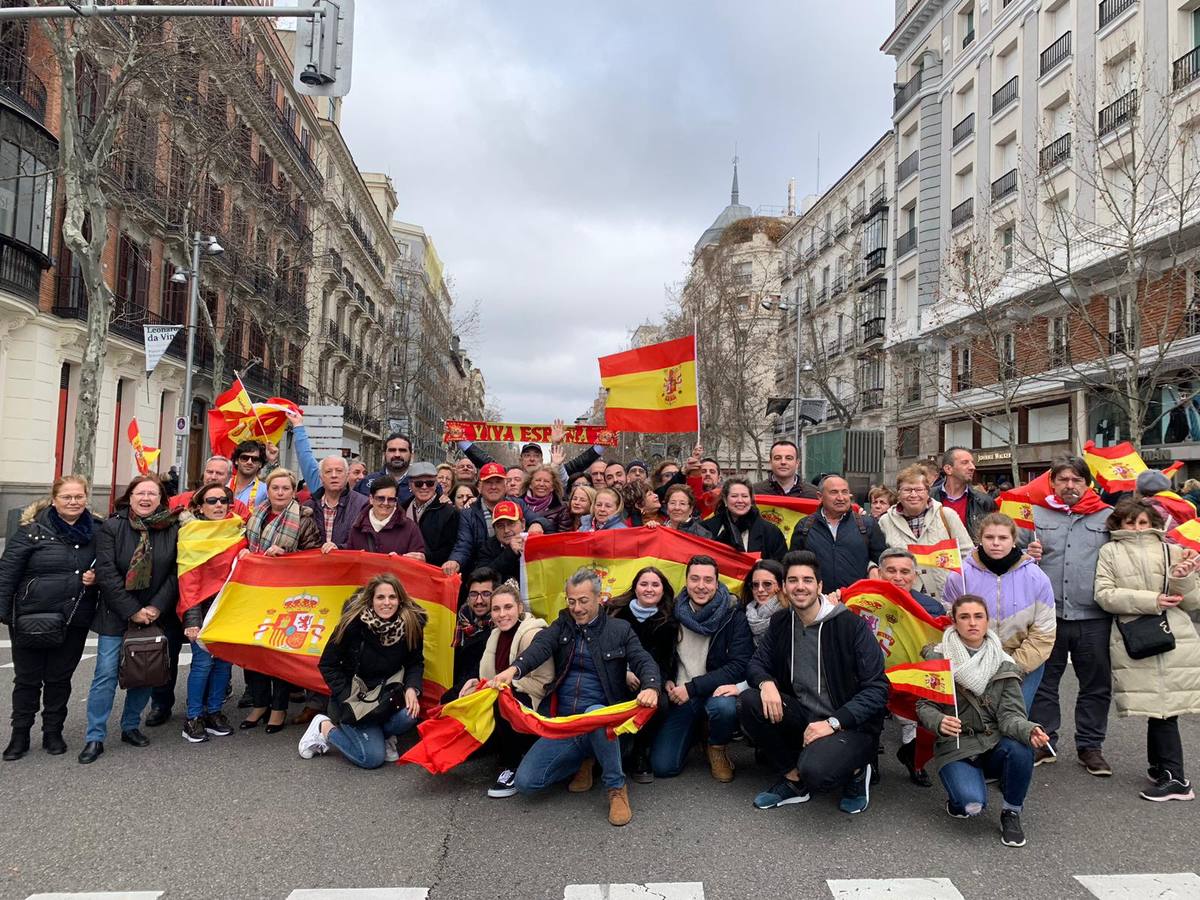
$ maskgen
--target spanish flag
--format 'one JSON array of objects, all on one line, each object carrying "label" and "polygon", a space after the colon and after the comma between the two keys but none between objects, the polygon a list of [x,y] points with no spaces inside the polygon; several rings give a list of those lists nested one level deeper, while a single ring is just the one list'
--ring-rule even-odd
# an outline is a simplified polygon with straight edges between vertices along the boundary
[{"label": "spanish flag", "polygon": [[792,533],[801,520],[815,512],[820,507],[820,501],[816,499],[769,495],[756,495],[755,502],[758,510],[763,519],[779,527],[783,534],[787,546],[791,546]]},{"label": "spanish flag", "polygon": [[940,703],[951,705],[955,703],[955,690],[950,661],[946,659],[937,659],[916,663],[896,665],[886,669],[885,673],[893,690]]},{"label": "spanish flag", "polygon": [[756,560],[755,556],[737,552],[723,544],[673,529],[641,527],[590,532],[571,532],[530,536],[525,543],[523,558],[523,581],[524,593],[534,614],[550,622],[565,606],[564,586],[567,578],[581,567],[595,569],[602,581],[602,602],[629,590],[635,574],[645,566],[653,565],[661,570],[677,593],[684,586],[686,562],[694,555],[708,555],[716,560],[721,581],[734,593],[740,592],[742,583]]},{"label": "spanish flag", "polygon": [[935,544],[927,545],[910,544],[906,547],[915,557],[918,565],[962,573],[962,559],[960,549],[956,541],[952,538]]},{"label": "spanish flag", "polygon": [[931,617],[908,592],[888,582],[863,579],[844,589],[841,596],[841,602],[869,623],[882,649],[888,666],[922,662],[922,649],[929,644],[941,641],[944,630],[952,624],[948,616]]},{"label": "spanish flag", "polygon": [[1166,490],[1157,492],[1153,495],[1153,499],[1157,500],[1167,511],[1176,522],[1187,522],[1196,518],[1197,510],[1193,503],[1173,491]]},{"label": "spanish flag", "polygon": [[301,411],[293,401],[277,397],[270,398],[264,403],[252,403],[240,379],[235,379],[232,387],[215,399],[213,407],[209,412],[210,445],[214,453],[232,458],[238,443],[249,440],[268,441],[274,444],[279,444],[288,423],[286,410]]},{"label": "spanish flag", "polygon": [[542,716],[519,702],[506,684],[500,688],[486,686],[465,697],[455,699],[433,711],[428,719],[417,725],[421,740],[400,758],[399,764],[418,764],[433,774],[442,774],[461,763],[486,742],[495,727],[494,708],[498,705],[501,713],[515,731],[546,738],[566,738],[585,734],[603,727],[610,738],[635,733],[654,715],[656,709],[642,706],[633,700],[577,715],[558,717]]},{"label": "spanish flag", "polygon": [[1125,442],[1109,447],[1096,447],[1093,441],[1087,441],[1084,446],[1083,456],[1095,479],[1102,489],[1111,492],[1135,490],[1137,475],[1149,469],[1131,442]]},{"label": "spanish flag", "polygon": [[695,337],[689,336],[600,358],[599,363],[602,386],[608,390],[606,406],[606,426],[613,431],[664,433],[697,431],[699,423]]},{"label": "spanish flag", "polygon": [[156,462],[160,453],[159,449],[151,447],[145,445],[140,434],[140,429],[136,417],[131,419],[127,431],[127,436],[132,446],[134,453],[134,461],[139,474],[144,475],[149,474]]},{"label": "spanish flag", "polygon": [[1181,546],[1195,550],[1200,552],[1200,519],[1194,518],[1181,524],[1167,533],[1166,538]]},{"label": "spanish flag", "polygon": [[329,636],[337,624],[346,600],[372,577],[385,571],[395,575],[428,616],[424,634],[425,682],[422,697],[423,708],[432,708],[453,682],[453,655],[452,644],[460,576],[446,576],[438,568],[406,558],[355,551],[333,551],[325,555],[315,550],[275,557],[253,554],[240,559],[206,618],[199,639],[214,656],[318,692],[329,693],[317,666]]},{"label": "spanish flag", "polygon": [[180,614],[218,593],[228,578],[239,553],[246,545],[244,520],[238,515],[219,520],[191,519],[179,527],[177,542],[178,595],[177,610]]},{"label": "spanish flag", "polygon": [[1012,491],[1007,491],[1000,494],[998,500],[999,512],[1011,518],[1018,527],[1030,530],[1034,530],[1033,511],[1033,504],[1027,495]]}]

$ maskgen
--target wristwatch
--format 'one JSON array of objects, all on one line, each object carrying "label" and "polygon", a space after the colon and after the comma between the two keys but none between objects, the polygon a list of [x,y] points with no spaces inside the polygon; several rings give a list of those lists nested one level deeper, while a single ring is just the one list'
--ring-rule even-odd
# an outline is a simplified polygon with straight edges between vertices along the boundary
[{"label": "wristwatch", "polygon": [[841,731],[841,724],[839,720],[835,717],[829,717],[826,721],[835,733]]}]

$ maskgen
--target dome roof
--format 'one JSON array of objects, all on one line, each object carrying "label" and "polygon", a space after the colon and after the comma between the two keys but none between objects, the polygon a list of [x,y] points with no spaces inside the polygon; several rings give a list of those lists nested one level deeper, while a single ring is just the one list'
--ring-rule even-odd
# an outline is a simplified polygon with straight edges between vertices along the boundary
[{"label": "dome roof", "polygon": [[718,242],[725,229],[730,225],[736,222],[753,216],[753,211],[748,207],[739,203],[739,195],[737,163],[735,158],[730,203],[717,217],[709,228],[705,230],[694,246],[694,252],[698,252],[705,247]]}]

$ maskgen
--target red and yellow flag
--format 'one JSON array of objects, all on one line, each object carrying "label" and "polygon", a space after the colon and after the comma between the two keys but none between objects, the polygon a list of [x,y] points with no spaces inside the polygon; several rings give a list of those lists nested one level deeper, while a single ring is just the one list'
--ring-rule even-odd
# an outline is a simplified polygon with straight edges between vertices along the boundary
[{"label": "red and yellow flag", "polygon": [[933,617],[907,592],[889,582],[863,579],[842,590],[841,602],[868,622],[881,646],[888,666],[922,662],[922,649],[929,644],[940,642],[944,630],[952,624],[948,616]]},{"label": "red and yellow flag", "polygon": [[938,703],[951,704],[955,703],[955,690],[950,661],[946,658],[915,663],[896,665],[886,669],[885,673],[894,691],[906,693]]},{"label": "red and yellow flag", "polygon": [[157,460],[160,453],[159,449],[145,445],[140,434],[140,429],[136,417],[131,419],[127,431],[127,436],[132,446],[134,454],[134,461],[139,474],[145,475],[150,473]]},{"label": "red and yellow flag", "polygon": [[573,716],[553,717],[542,716],[519,702],[508,687],[497,688],[488,686],[480,689],[465,697],[456,699],[431,712],[430,718],[417,725],[421,740],[400,758],[399,764],[418,764],[433,774],[441,774],[460,764],[485,742],[495,728],[494,710],[496,706],[515,731],[546,738],[568,738],[604,728],[610,738],[629,733],[635,733],[655,714],[655,708],[641,707],[635,699]]},{"label": "red and yellow flag", "polygon": [[277,397],[270,398],[264,403],[252,403],[240,379],[235,379],[231,387],[215,399],[213,407],[209,412],[210,444],[214,453],[232,458],[237,444],[248,440],[269,441],[275,444],[279,443],[288,424],[286,410],[299,412],[300,408],[292,401]]},{"label": "red and yellow flag", "polygon": [[820,501],[816,499],[771,495],[755,495],[755,503],[762,518],[780,528],[783,533],[786,545],[790,547],[792,533],[801,520],[815,512],[820,507]]},{"label": "red and yellow flag", "polygon": [[235,515],[221,520],[192,519],[180,526],[177,541],[178,597],[177,612],[181,615],[188,609],[217,594],[227,580],[238,554],[246,545],[244,519]]},{"label": "red and yellow flag", "polygon": [[1096,447],[1093,441],[1089,441],[1084,444],[1083,456],[1095,479],[1102,489],[1112,492],[1135,490],[1137,475],[1149,469],[1131,442],[1123,442],[1110,447]]},{"label": "red and yellow flag", "polygon": [[698,431],[698,407],[695,340],[693,336],[681,338],[599,358],[601,383],[608,391],[606,406],[606,426],[613,431],[663,433]]},{"label": "red and yellow flag", "polygon": [[1030,530],[1034,529],[1033,512],[1033,503],[1026,495],[1013,491],[1004,491],[998,497],[999,512],[1011,518],[1018,527]]},{"label": "red and yellow flag", "polygon": [[962,561],[961,552],[957,542],[953,538],[930,545],[911,544],[906,547],[915,557],[918,565],[962,573]]},{"label": "red and yellow flag", "polygon": [[735,551],[723,544],[673,529],[643,527],[592,532],[571,532],[531,536],[526,541],[523,558],[523,584],[530,607],[535,615],[550,621],[565,607],[564,585],[567,578],[582,566],[594,569],[602,580],[602,601],[629,590],[636,571],[651,564],[661,570],[677,593],[684,586],[686,562],[694,555],[708,555],[716,560],[721,581],[734,593],[738,593],[756,557]]},{"label": "red and yellow flag", "polygon": [[329,693],[317,666],[329,635],[339,621],[344,604],[355,591],[378,573],[391,572],[429,616],[424,633],[425,680],[422,708],[431,709],[453,682],[453,636],[460,577],[444,575],[438,568],[406,558],[355,551],[333,551],[326,555],[316,550],[275,557],[248,555],[239,561],[208,614],[199,639],[217,657],[312,690]]},{"label": "red and yellow flag", "polygon": [[1181,546],[1200,551],[1200,519],[1192,519],[1181,524],[1167,533],[1166,538]]}]

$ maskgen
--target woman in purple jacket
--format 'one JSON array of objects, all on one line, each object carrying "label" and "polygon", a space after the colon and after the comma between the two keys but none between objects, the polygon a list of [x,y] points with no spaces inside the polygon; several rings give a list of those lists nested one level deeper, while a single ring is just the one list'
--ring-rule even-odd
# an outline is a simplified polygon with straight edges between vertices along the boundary
[{"label": "woman in purple jacket", "polygon": [[942,600],[949,605],[962,594],[976,594],[986,600],[990,627],[997,631],[1004,650],[1022,671],[1022,693],[1028,710],[1042,678],[1045,663],[1054,647],[1056,628],[1055,602],[1051,583],[1037,563],[1016,545],[1016,526],[1012,519],[1002,513],[990,513],[980,522],[980,546],[965,559],[961,578],[952,575],[947,581]]},{"label": "woman in purple jacket", "polygon": [[425,544],[419,527],[397,503],[398,488],[394,478],[385,475],[374,479],[370,488],[369,503],[351,527],[347,549],[406,556],[425,562]]}]

